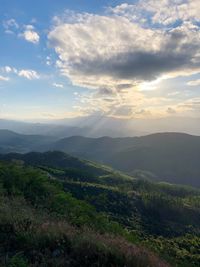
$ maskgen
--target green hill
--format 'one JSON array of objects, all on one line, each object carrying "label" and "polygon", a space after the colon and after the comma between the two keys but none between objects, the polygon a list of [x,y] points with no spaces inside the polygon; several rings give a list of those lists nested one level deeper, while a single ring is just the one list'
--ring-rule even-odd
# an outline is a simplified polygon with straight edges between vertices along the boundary
[{"label": "green hill", "polygon": [[[27,225],[27,218],[35,218],[36,222],[28,222],[34,230],[40,225],[45,224],[47,228],[45,234],[50,237],[43,236],[40,229],[37,237],[33,231],[22,238],[16,239],[16,233],[9,239],[13,241],[5,246],[9,248],[10,261],[16,255],[33,262],[41,251],[41,260],[53,267],[58,258],[59,266],[65,266],[66,258],[62,255],[67,253],[71,266],[166,266],[157,258],[159,257],[167,261],[171,266],[186,267],[199,267],[200,231],[200,190],[191,187],[174,185],[162,182],[158,183],[130,177],[103,165],[75,158],[60,152],[48,152],[46,153],[10,154],[1,156],[0,178],[2,203],[0,210],[4,223],[1,229],[2,242],[9,242],[4,237],[5,231],[5,225],[11,220],[11,228],[15,227],[14,221],[18,218],[20,224],[25,220],[25,226],[20,226],[17,231],[20,236],[24,227],[31,231]],[[64,239],[68,246],[61,245],[62,249],[55,243],[56,238]],[[144,263],[140,254],[141,250],[146,254]],[[87,255],[89,262],[85,262],[82,255]],[[86,238],[85,252],[81,249]],[[35,256],[30,257],[31,251],[35,250]],[[53,259],[51,253],[60,255]],[[93,243],[98,242],[98,249]],[[79,262],[75,256],[78,252]],[[134,247],[138,252],[135,256]],[[150,250],[158,256],[154,256]],[[76,244],[77,239],[81,242]],[[153,257],[154,262],[150,263]],[[74,265],[70,262],[75,261]]]},{"label": "green hill", "polygon": [[79,200],[75,198],[69,193],[64,190],[62,183],[49,177],[45,172],[32,167],[27,167],[14,163],[0,163],[0,265],[12,267],[43,266],[72,266],[76,267],[81,266],[85,267],[94,266],[139,266],[144,267],[148,266],[153,267],[160,266],[167,267],[169,265],[147,249],[133,243],[134,238],[124,229],[118,224],[108,219],[106,215],[97,212],[93,206],[84,201]]},{"label": "green hill", "polygon": [[150,177],[156,181],[164,181],[172,183],[196,186],[200,187],[200,169],[199,165],[200,149],[200,137],[177,133],[159,133],[141,137],[125,138],[111,138],[109,137],[99,138],[71,137],[60,140],[51,145],[50,148],[62,151],[81,157],[107,164],[119,170],[124,171],[132,175],[138,170],[153,174]]},{"label": "green hill", "polygon": [[5,153],[14,152],[25,153],[31,150],[35,150],[35,151],[39,150],[42,146],[49,144],[56,141],[56,138],[47,136],[39,135],[26,135],[20,134],[7,130],[0,129],[0,153]]},{"label": "green hill", "polygon": [[200,187],[200,169],[199,165],[200,149],[200,137],[179,133],[159,133],[141,137],[123,138],[114,138],[108,137],[94,138],[90,138],[78,136],[74,136],[58,140],[54,137],[17,134],[6,130],[0,130],[0,153],[7,153],[12,152],[25,153],[33,151],[37,151],[41,152],[48,151],[61,151],[79,157],[94,161],[111,166],[115,169],[125,172],[132,176],[149,178],[154,181],[163,181],[171,183],[195,186]]}]

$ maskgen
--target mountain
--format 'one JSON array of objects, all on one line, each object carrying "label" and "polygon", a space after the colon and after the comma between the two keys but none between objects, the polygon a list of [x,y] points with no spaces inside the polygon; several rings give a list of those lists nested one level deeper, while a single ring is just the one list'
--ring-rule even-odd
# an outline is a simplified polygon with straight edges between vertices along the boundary
[{"label": "mountain", "polygon": [[200,168],[199,164],[200,150],[200,137],[177,133],[159,133],[141,137],[125,138],[116,138],[104,137],[95,139],[93,138],[86,138],[77,136],[63,139],[54,143],[49,149],[63,151],[81,157],[93,160],[110,165],[115,168],[130,174],[135,174],[135,172],[141,170],[153,174],[151,178],[179,184],[186,184],[200,187]]},{"label": "mountain", "polygon": [[26,135],[20,134],[7,130],[0,130],[0,152],[2,153],[15,152],[19,152],[23,153],[27,152],[31,150],[39,150],[41,146],[52,143],[52,142],[56,141],[56,138],[47,136],[37,135]]},{"label": "mountain", "polygon": [[0,249],[1,253],[0,262],[1,266],[58,266],[87,267],[91,266],[142,267],[168,267],[172,266],[181,267],[186,266],[195,267],[199,266],[200,202],[200,190],[190,187],[150,181],[134,178],[103,165],[89,161],[76,158],[61,152],[46,152],[42,153],[15,154],[1,155],[0,164]]},{"label": "mountain", "polygon": [[81,136],[98,138],[103,136],[118,137],[127,137],[142,136],[158,132],[178,132],[185,133],[193,135],[200,135],[200,118],[193,118],[177,117],[177,116],[154,119],[153,118],[145,119],[134,118],[128,119],[123,119],[101,115],[97,114],[97,115],[84,116],[80,117],[62,119],[50,120],[42,120],[39,122],[29,122],[0,119],[0,129],[6,129],[23,134],[38,135],[49,135],[61,138],[79,135]]},{"label": "mountain", "polygon": [[193,135],[200,135],[200,118],[171,116],[163,118],[156,118],[158,119],[151,118],[139,118],[123,119],[102,115],[98,115],[82,116],[83,117],[70,118],[59,120],[52,120],[48,121],[48,123],[60,125],[72,126],[77,127],[87,127],[90,132],[85,136],[94,137],[100,137],[104,136],[117,137],[127,137],[140,136],[154,133],[159,132],[176,132],[187,133]]},{"label": "mountain", "polygon": [[14,121],[10,120],[0,119],[0,130],[5,130],[5,129],[16,132],[21,134],[34,135],[46,135],[59,138],[72,136],[75,135],[79,134],[86,135],[87,131],[89,130],[85,127],[81,128],[76,126],[72,126],[53,124],[47,123],[34,123],[18,121]]},{"label": "mountain", "polygon": [[200,135],[200,118],[184,117],[171,116],[168,117],[155,119],[151,118],[146,119],[144,118],[139,118],[123,119],[97,114],[95,115],[83,116],[72,118],[48,120],[42,120],[39,122],[31,122],[8,120],[4,119],[0,119],[0,129],[6,129],[23,134],[38,135],[49,135],[61,138],[79,135],[81,136],[98,138],[103,136],[118,137],[127,137],[142,136],[159,132],[176,132],[185,133],[193,135]]},{"label": "mountain", "polygon": [[[51,123],[54,124],[59,125],[63,125],[77,127],[77,126],[82,128],[86,127],[87,131],[85,135],[83,136],[94,137],[100,137],[104,136],[117,137],[138,136],[144,135],[151,132],[147,129],[144,130],[140,130],[140,127],[137,127],[137,118],[136,120],[122,119],[100,115],[92,115],[88,116],[84,116],[75,118],[58,120],[52,120]],[[80,132],[79,135],[83,135]]]},{"label": "mountain", "polygon": [[49,136],[27,135],[23,135],[5,130],[0,130],[0,153],[19,152],[24,153],[32,151],[44,152],[45,151],[62,151],[77,156],[109,165],[116,169],[137,177],[145,177],[157,181],[164,181],[172,183],[190,185],[200,187],[200,169],[199,165],[200,149],[200,137],[179,133],[159,133],[141,137],[117,138],[105,137],[97,138],[93,138],[78,136],[74,136],[61,139]]},{"label": "mountain", "polygon": [[[68,137],[76,135],[79,135],[93,137],[100,137],[105,135],[110,136],[116,137],[121,136],[121,137],[141,135],[145,132],[138,131],[133,129],[129,127],[129,122],[124,121],[105,118],[93,117],[87,118],[83,117],[81,118],[63,120],[49,121],[44,121],[40,123],[34,123],[1,119],[0,120],[0,129],[6,129],[23,134],[36,135],[49,135],[60,138],[64,137]],[[122,122],[124,127],[119,127]]]},{"label": "mountain", "polygon": [[[104,165],[86,160],[80,159],[59,151],[50,151],[42,153],[38,152],[32,152],[25,154],[18,153],[0,154],[0,160],[5,161],[13,161],[13,160],[17,161],[22,162],[27,165],[43,167],[45,166],[47,167],[67,170],[70,174],[80,176],[80,178],[85,177],[85,179],[90,179],[95,181],[99,180],[96,178],[100,176],[102,177],[106,176],[111,178],[112,177],[117,177],[115,181],[120,180],[123,182],[132,180],[133,178],[121,172]],[[77,169],[80,171],[76,174]]]}]

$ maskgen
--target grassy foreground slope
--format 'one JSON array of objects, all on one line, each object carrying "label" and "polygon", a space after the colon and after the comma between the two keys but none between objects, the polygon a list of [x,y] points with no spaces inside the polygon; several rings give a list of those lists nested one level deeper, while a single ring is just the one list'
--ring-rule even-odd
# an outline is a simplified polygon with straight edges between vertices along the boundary
[{"label": "grassy foreground slope", "polygon": [[134,241],[133,237],[117,223],[111,221],[103,214],[97,212],[93,206],[84,201],[78,200],[69,193],[64,190],[62,183],[49,177],[45,172],[32,167],[27,167],[14,163],[0,163],[0,170],[0,266],[18,267],[35,266],[86,266],[121,266],[154,267],[158,266],[162,267],[169,266],[148,250],[127,241],[127,239]]},{"label": "grassy foreground slope", "polygon": [[[121,255],[121,248],[123,252],[123,260],[127,259],[124,253],[128,251],[132,256],[136,254],[132,249],[133,244],[146,247],[153,251],[162,258],[166,260],[173,266],[188,267],[195,267],[200,266],[200,191],[191,187],[173,185],[165,183],[155,183],[145,180],[136,179],[115,171],[105,166],[75,158],[60,152],[49,152],[45,153],[11,154],[2,156],[1,159],[16,162],[11,164],[15,170],[13,176],[12,168],[7,167],[6,181],[15,177],[16,170],[20,170],[19,178],[25,175],[26,179],[19,180],[15,178],[16,182],[10,187],[14,189],[14,203],[17,196],[23,197],[27,206],[37,212],[36,219],[43,215],[38,225],[42,225],[44,221],[50,220],[57,230],[59,225],[67,224],[79,231],[78,237],[90,233],[92,237],[88,240],[99,240],[102,245],[101,240],[112,240],[117,247],[108,244],[108,248],[117,249],[117,255]],[[105,262],[86,266],[128,266],[152,266],[147,264],[150,258],[156,258],[150,252],[144,265],[135,259],[129,264],[122,261],[117,257],[115,263]],[[29,192],[34,184],[37,180],[37,190],[32,192],[29,200]],[[2,196],[7,204],[9,192]],[[134,245],[136,250],[141,251],[141,249]],[[44,183],[48,193],[43,189]],[[26,173],[29,169],[28,179]],[[142,258],[137,254],[137,259]],[[72,240],[76,240],[73,235]],[[28,165],[35,166],[30,168]],[[153,266],[157,266],[155,262]]]}]

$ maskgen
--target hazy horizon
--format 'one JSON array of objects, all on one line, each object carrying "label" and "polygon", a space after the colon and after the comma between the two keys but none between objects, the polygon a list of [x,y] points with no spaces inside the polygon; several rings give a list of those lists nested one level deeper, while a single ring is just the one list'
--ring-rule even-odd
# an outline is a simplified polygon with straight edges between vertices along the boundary
[{"label": "hazy horizon", "polygon": [[194,135],[200,135],[200,118],[193,118],[173,117],[153,119],[122,119],[97,115],[96,116],[92,116],[78,117],[73,118],[69,118],[57,120],[34,120],[30,121],[16,120],[8,120],[0,118],[0,130],[5,129],[19,133],[24,134],[28,134],[51,135],[61,137],[67,137],[75,135],[93,137],[100,137],[104,136],[117,137],[126,137],[143,136],[156,133],[170,132],[183,133]]}]

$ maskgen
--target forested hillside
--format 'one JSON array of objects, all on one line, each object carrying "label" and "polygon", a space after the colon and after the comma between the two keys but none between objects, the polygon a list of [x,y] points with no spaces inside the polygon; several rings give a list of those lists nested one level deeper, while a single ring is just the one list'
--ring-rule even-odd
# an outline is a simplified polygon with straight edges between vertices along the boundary
[{"label": "forested hillside", "polygon": [[108,217],[102,213],[98,213],[93,206],[84,201],[79,200],[73,197],[71,193],[65,191],[62,183],[52,178],[50,179],[46,172],[30,167],[26,167],[12,163],[0,163],[0,183],[1,187],[0,194],[0,265],[12,267],[41,266],[72,266],[76,267],[83,266],[139,266],[144,267],[148,266],[152,267],[159,266],[165,267],[170,266],[162,260],[148,249],[135,244],[134,237],[116,222],[112,222]]},{"label": "forested hillside", "polygon": [[[1,219],[1,258],[2,264],[10,266],[55,266],[153,266],[162,266],[195,267],[199,266],[200,260],[199,254],[200,246],[200,191],[191,187],[179,186],[161,182],[157,183],[134,178],[104,166],[75,158],[60,152],[49,152],[47,153],[11,154],[6,156],[0,165],[1,203],[0,213]],[[16,261],[21,261],[25,265],[10,265]]]},{"label": "forested hillside", "polygon": [[179,184],[191,185],[200,187],[200,170],[199,166],[200,150],[200,137],[177,133],[159,133],[141,137],[125,138],[116,138],[104,137],[96,139],[80,137],[72,137],[60,140],[56,142],[49,148],[55,150],[60,150],[78,156],[110,165],[114,168],[133,174],[137,171],[140,170],[151,173],[150,178],[156,181],[164,181]]}]

